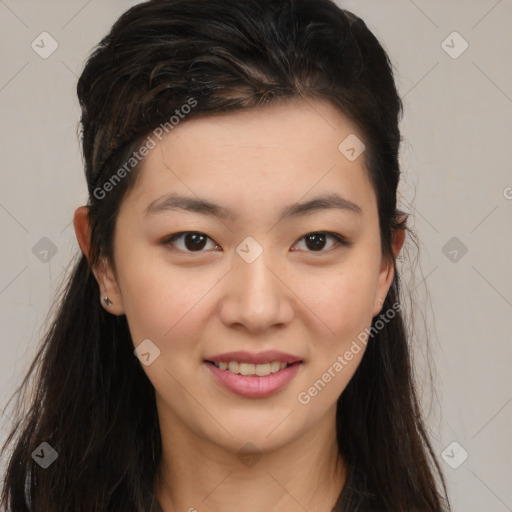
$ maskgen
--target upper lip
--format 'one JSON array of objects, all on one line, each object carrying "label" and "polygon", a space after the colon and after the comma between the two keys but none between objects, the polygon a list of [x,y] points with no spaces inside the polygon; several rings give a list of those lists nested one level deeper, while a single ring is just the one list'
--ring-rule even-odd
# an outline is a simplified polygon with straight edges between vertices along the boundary
[{"label": "upper lip", "polygon": [[302,360],[300,357],[290,354],[275,350],[266,351],[255,353],[244,351],[239,351],[229,352],[205,358],[206,361],[217,362],[227,362],[234,361],[244,363],[262,364],[276,361],[291,364]]}]

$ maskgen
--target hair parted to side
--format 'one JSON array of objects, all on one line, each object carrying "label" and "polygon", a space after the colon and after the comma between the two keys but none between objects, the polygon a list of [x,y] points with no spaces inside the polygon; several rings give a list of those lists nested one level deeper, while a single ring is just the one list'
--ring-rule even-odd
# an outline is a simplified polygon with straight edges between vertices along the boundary
[{"label": "hair parted to side", "polygon": [[[91,227],[90,261],[81,253],[56,305],[56,313],[28,372],[17,392],[19,413],[2,451],[11,448],[1,501],[11,512],[115,512],[158,512],[153,485],[161,455],[161,441],[153,387],[136,358],[125,315],[117,317],[105,312],[100,303],[100,292],[91,268],[104,260],[113,266],[113,233],[121,202],[137,178],[137,165],[102,198],[97,192],[133,155],[152,131],[193,98],[195,103],[186,118],[242,110],[294,98],[324,98],[352,120],[365,136],[367,169],[376,193],[383,255],[393,260],[391,245],[394,230],[406,228],[406,215],[397,209],[401,105],[388,55],[362,20],[328,0],[153,0],[136,5],[121,16],[89,58],[76,87],[81,108],[82,145],[89,196],[88,208]],[[444,479],[429,442],[413,382],[410,352],[402,312],[398,312],[370,341],[358,370],[337,402],[337,435],[339,450],[348,463],[361,465],[374,498],[375,510],[399,512],[449,510]],[[30,455],[45,440],[58,452],[58,460],[45,471]],[[400,302],[400,283],[394,260],[396,275],[383,305],[383,311]]]}]

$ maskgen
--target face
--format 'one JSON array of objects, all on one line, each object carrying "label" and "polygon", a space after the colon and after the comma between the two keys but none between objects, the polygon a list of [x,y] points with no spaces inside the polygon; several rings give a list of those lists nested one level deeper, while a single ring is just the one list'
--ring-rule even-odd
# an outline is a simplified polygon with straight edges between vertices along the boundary
[{"label": "face", "polygon": [[354,342],[381,309],[377,299],[385,297],[393,277],[392,265],[382,258],[376,197],[366,169],[364,153],[353,161],[339,150],[339,144],[352,134],[363,140],[363,135],[328,102],[310,99],[306,102],[294,100],[249,111],[187,120],[178,125],[145,158],[136,183],[123,200],[116,225],[114,244],[115,271],[98,277],[102,290],[114,304],[107,308],[111,313],[126,315],[135,347],[143,342],[150,364],[142,366],[155,388],[161,424],[234,451],[250,441],[264,452],[302,437],[335,412],[336,401],[354,373],[364,353],[365,343],[358,342],[359,351],[354,350]]}]

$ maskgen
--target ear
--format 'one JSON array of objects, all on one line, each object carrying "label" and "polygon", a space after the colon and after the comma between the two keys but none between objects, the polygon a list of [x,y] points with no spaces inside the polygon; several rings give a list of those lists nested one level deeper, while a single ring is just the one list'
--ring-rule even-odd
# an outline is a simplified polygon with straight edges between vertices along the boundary
[{"label": "ear", "polygon": [[[382,258],[382,262],[378,280],[378,284],[376,294],[374,308],[372,316],[376,316],[381,311],[384,300],[387,295],[392,283],[394,276],[394,264],[403,245],[405,238],[405,228],[397,228],[392,235],[392,242],[393,262],[386,258]],[[382,298],[382,302],[378,301]]]},{"label": "ear", "polygon": [[[102,258],[97,266],[92,268],[93,273],[100,289],[100,297],[98,297],[103,307],[110,313],[117,315],[125,314],[122,302],[122,297],[114,271],[110,268],[105,259]],[[81,250],[90,263],[90,252],[91,232],[89,218],[89,208],[86,206],[81,206],[75,212],[73,222],[76,236]],[[108,305],[101,299],[106,296],[109,298],[112,304]]]}]

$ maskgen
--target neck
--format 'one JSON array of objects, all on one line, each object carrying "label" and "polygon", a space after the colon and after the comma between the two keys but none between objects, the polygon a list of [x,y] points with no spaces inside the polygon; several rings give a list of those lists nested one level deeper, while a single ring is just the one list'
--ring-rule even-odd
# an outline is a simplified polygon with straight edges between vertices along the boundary
[{"label": "neck", "polygon": [[346,480],[346,466],[339,454],[336,440],[335,409],[317,427],[285,445],[271,450],[249,452],[243,455],[224,448],[203,437],[199,437],[186,428],[174,417],[172,423],[160,420],[162,437],[162,457],[155,486],[157,498],[163,512],[238,512],[243,504],[244,512],[276,511],[301,512],[312,510],[319,512],[331,512],[340,494]]}]

